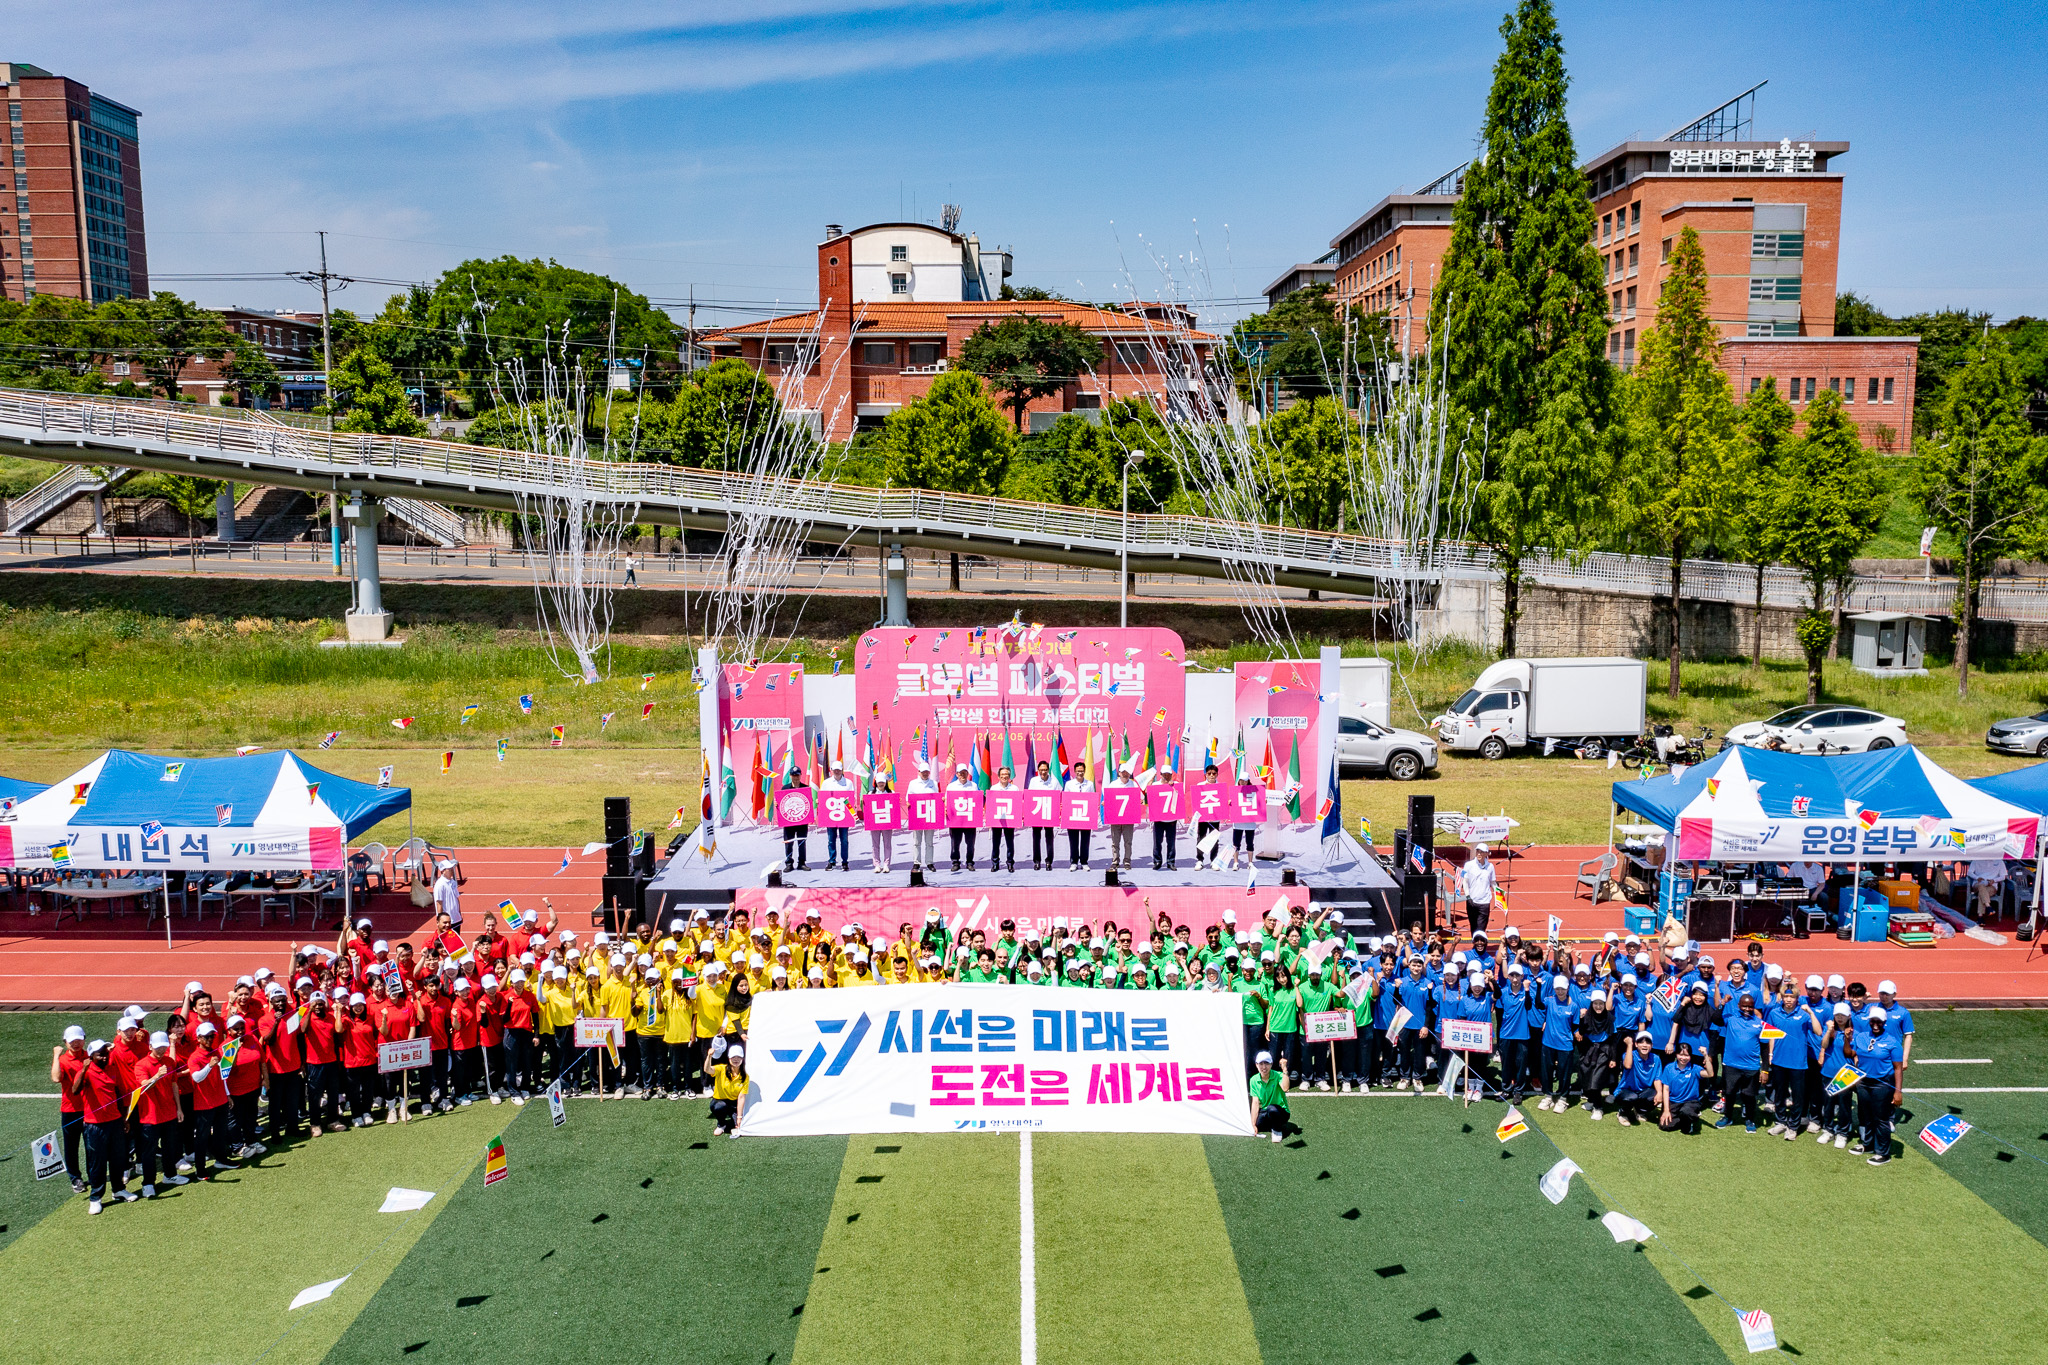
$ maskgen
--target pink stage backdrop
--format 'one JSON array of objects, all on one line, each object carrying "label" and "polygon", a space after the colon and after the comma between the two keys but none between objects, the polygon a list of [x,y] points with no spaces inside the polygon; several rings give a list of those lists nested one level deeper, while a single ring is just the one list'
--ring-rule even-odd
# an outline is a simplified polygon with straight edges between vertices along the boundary
[{"label": "pink stage backdrop", "polygon": [[1020,939],[1029,925],[1048,930],[1056,916],[1099,932],[1109,920],[1132,930],[1149,925],[1162,909],[1191,928],[1193,942],[1200,947],[1209,924],[1221,924],[1224,910],[1231,911],[1239,928],[1255,929],[1261,917],[1276,906],[1308,905],[1308,888],[1267,886],[1248,892],[1241,887],[1161,890],[1129,887],[998,888],[982,891],[948,891],[942,888],[832,888],[828,887],[742,888],[737,893],[737,906],[758,920],[766,909],[776,910],[784,923],[800,922],[814,904],[820,911],[823,928],[836,933],[848,921],[860,924],[870,935],[896,939],[904,922],[921,930],[928,909],[936,907],[954,933],[982,929],[993,943],[1004,918],[1016,920]]},{"label": "pink stage backdrop", "polygon": [[797,745],[800,762],[804,759],[803,665],[799,664],[763,664],[750,670],[743,664],[725,664],[719,681],[723,739],[727,746],[738,781],[737,808],[744,813],[749,807],[747,794],[750,770],[757,745],[763,745],[762,762],[779,776],[785,750],[792,741]]},{"label": "pink stage backdrop", "polygon": [[1014,631],[990,628],[929,629],[879,628],[863,634],[856,649],[853,729],[862,753],[871,738],[878,754],[893,747],[899,781],[913,776],[921,741],[927,743],[935,775],[946,781],[985,739],[989,781],[1004,761],[1005,737],[1020,784],[1030,759],[1053,761],[1055,738],[1064,738],[1070,761],[1088,760],[1095,780],[1105,736],[1120,750],[1126,739],[1140,763],[1149,739],[1162,760],[1168,743],[1181,743],[1185,716],[1184,647],[1175,631],[1152,628],[1025,628]]}]

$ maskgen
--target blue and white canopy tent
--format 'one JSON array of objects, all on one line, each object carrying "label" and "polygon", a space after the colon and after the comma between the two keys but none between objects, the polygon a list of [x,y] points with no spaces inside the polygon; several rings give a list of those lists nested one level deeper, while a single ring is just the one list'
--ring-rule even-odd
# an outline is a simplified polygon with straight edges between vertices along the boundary
[{"label": "blue and white canopy tent", "polygon": [[1870,753],[1817,757],[1737,746],[1675,775],[1613,783],[1613,800],[1675,835],[1671,856],[1684,861],[1786,862],[1901,862],[2035,857],[2041,812],[1953,776],[1911,745]]},{"label": "blue and white canopy tent", "polygon": [[31,782],[0,776],[0,813],[4,813],[28,798],[46,790],[45,784]]},{"label": "blue and white canopy tent", "polygon": [[73,774],[0,813],[0,866],[28,869],[182,871],[343,871],[350,839],[410,807],[410,789],[377,787],[313,768],[289,750],[219,758],[179,759],[112,749]]}]

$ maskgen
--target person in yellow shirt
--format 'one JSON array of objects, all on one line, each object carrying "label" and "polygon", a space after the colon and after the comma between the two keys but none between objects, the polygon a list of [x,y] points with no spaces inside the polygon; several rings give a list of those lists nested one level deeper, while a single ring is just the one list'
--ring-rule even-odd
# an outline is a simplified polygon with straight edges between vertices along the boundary
[{"label": "person in yellow shirt", "polygon": [[745,974],[737,974],[727,997],[722,1032],[731,1040],[737,1041],[743,1039],[750,1022],[750,1014],[754,991],[751,977]]},{"label": "person in yellow shirt", "polygon": [[769,962],[761,953],[756,952],[749,956],[746,963],[746,975],[751,990],[757,993],[766,989],[769,973]]},{"label": "person in yellow shirt", "polygon": [[905,957],[899,953],[890,955],[888,984],[901,985],[914,984],[915,980],[911,974],[911,966]]},{"label": "person in yellow shirt", "polygon": [[735,1140],[747,1106],[749,1085],[744,1063],[744,1048],[736,1045],[727,1049],[721,1066],[715,1068],[711,1091],[712,1101],[710,1106],[715,1135],[722,1133]]},{"label": "person in yellow shirt", "polygon": [[856,950],[851,956],[850,971],[840,979],[843,986],[854,987],[872,986],[880,984],[872,972],[869,954],[864,950]]},{"label": "person in yellow shirt", "polygon": [[649,965],[642,981],[633,991],[629,1031],[633,1035],[638,1064],[639,1092],[643,1100],[651,1099],[659,1086],[659,1077],[666,1054],[665,1037],[664,989],[660,970]]},{"label": "person in yellow shirt", "polygon": [[696,1060],[707,1063],[705,1054],[712,1040],[718,1036],[723,1024],[728,992],[729,968],[722,962],[714,960],[705,970],[694,988],[695,1038]]},{"label": "person in yellow shirt", "polygon": [[662,1040],[664,1052],[663,1089],[665,1097],[671,1100],[680,1098],[685,1088],[692,1085],[696,1073],[691,1057],[694,1032],[695,1009],[691,995],[696,978],[686,965],[669,969],[663,989],[662,1011],[664,1023]]},{"label": "person in yellow shirt", "polygon": [[586,964],[580,990],[575,1001],[578,1018],[598,1017],[603,1014],[599,999],[602,986],[601,969],[594,961]]}]

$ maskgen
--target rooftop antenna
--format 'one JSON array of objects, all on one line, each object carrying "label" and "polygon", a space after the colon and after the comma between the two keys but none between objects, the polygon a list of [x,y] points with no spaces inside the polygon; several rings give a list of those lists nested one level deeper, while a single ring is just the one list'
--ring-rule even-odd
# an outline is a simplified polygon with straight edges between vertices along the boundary
[{"label": "rooftop antenna", "polygon": [[1667,135],[1663,140],[1667,142],[1732,142],[1744,140],[1744,134],[1752,132],[1756,93],[1768,80],[1758,83],[1723,104]]},{"label": "rooftop antenna", "polygon": [[940,225],[943,230],[948,233],[956,234],[961,220],[961,209],[959,205],[947,203],[942,205],[942,209]]}]

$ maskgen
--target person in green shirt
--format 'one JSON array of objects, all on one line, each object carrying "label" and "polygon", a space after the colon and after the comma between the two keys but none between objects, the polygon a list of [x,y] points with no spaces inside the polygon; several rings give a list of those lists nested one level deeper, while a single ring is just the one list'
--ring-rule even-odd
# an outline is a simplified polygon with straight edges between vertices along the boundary
[{"label": "person in green shirt", "polygon": [[1272,1142],[1279,1143],[1291,1132],[1301,1131],[1292,1122],[1287,1096],[1289,1086],[1286,1074],[1275,1071],[1271,1052],[1259,1051],[1255,1058],[1255,1071],[1249,1082],[1250,1105],[1255,1131],[1270,1133]]},{"label": "person in green shirt", "polygon": [[[1296,988],[1295,995],[1301,1015],[1305,1015],[1330,1010],[1340,997],[1337,988],[1325,982],[1323,962],[1317,961],[1308,965],[1308,977]],[[1333,1044],[1305,1044],[1304,1075],[1306,1082],[1326,1091],[1331,1090],[1335,1082],[1333,1060]]]},{"label": "person in green shirt", "polygon": [[1338,1052],[1341,1086],[1346,1093],[1357,1090],[1366,1080],[1365,1061],[1369,1039],[1373,1033],[1373,1009],[1378,990],[1378,977],[1363,963],[1347,956],[1339,987],[1352,1012],[1357,1034],[1356,1038],[1339,1043]]},{"label": "person in green shirt", "polygon": [[1246,962],[1239,976],[1230,983],[1230,989],[1240,996],[1245,1040],[1245,1054],[1248,1058],[1265,1049],[1265,1031],[1268,989],[1258,975],[1255,963]]},{"label": "person in green shirt", "polygon": [[1290,1082],[1301,1073],[1300,1004],[1292,972],[1286,967],[1275,965],[1267,1013],[1267,1047]]}]

